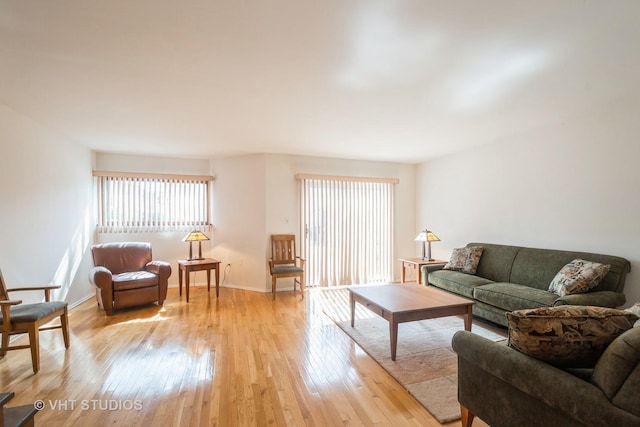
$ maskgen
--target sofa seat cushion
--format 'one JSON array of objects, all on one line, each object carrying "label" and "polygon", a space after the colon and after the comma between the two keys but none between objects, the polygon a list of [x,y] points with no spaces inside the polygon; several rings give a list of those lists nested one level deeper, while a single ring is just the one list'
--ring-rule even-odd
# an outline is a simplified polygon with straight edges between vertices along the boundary
[{"label": "sofa seat cushion", "polygon": [[515,311],[506,314],[509,326],[508,337],[509,345],[523,353],[560,367],[585,368],[593,367],[608,345],[624,332],[632,328],[634,323],[638,318],[635,314],[616,309],[588,306],[559,306]]},{"label": "sofa seat cushion", "polygon": [[478,301],[509,311],[553,306],[558,296],[552,293],[547,291],[516,284],[503,282],[497,282],[488,284],[475,288],[472,297]]},{"label": "sofa seat cushion", "polygon": [[429,272],[428,277],[429,283],[441,289],[464,296],[464,297],[473,298],[473,292],[474,288],[491,283],[493,283],[491,280],[473,275],[451,270],[436,270],[438,271]]},{"label": "sofa seat cushion", "polygon": [[118,274],[113,276],[113,287],[114,291],[120,291],[158,285],[158,276],[152,273],[145,271],[136,271],[134,272],[129,272]]}]

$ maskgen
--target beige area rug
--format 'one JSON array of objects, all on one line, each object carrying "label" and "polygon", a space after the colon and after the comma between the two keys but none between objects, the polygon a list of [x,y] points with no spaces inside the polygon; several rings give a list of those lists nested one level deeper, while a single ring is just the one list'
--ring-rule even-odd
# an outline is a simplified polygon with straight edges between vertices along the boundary
[{"label": "beige area rug", "polygon": [[[455,332],[464,329],[463,318],[455,316],[399,324],[396,361],[391,361],[388,322],[357,303],[355,326],[351,328],[348,301],[348,291],[344,289],[325,291],[334,294],[325,296],[324,312],[365,351],[374,359],[430,412],[441,423],[446,423],[460,419],[459,405],[457,399],[457,357],[451,346],[451,340]],[[474,320],[472,329],[474,333],[495,341],[505,339],[505,332],[498,328]],[[341,307],[335,307],[338,302]]]}]

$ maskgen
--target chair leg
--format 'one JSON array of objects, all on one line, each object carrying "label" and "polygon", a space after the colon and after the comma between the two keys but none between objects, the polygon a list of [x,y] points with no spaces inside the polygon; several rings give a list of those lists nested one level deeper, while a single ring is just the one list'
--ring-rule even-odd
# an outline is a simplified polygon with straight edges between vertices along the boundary
[{"label": "chair leg", "polygon": [[7,332],[2,331],[2,341],[0,349],[0,358],[5,356],[9,345],[9,342],[10,334]]},{"label": "chair leg", "polygon": [[300,278],[300,285],[302,297],[303,300],[304,298],[304,294],[306,285],[305,282],[305,273],[303,272]]},{"label": "chair leg", "polygon": [[66,348],[68,349],[70,347],[69,332],[68,311],[66,306],[63,313],[60,317],[61,325],[63,336],[65,347]]},{"label": "chair leg", "polygon": [[275,300],[276,294],[276,277],[272,276],[272,299]]},{"label": "chair leg", "polygon": [[32,365],[34,373],[38,373],[40,364],[39,355],[39,328],[35,321],[28,324],[28,328],[29,342],[31,353],[32,361]]}]

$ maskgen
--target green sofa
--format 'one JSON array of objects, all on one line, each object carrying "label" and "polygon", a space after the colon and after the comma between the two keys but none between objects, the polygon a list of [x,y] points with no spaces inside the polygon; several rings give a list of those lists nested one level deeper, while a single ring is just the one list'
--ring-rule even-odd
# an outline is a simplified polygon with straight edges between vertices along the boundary
[{"label": "green sofa", "polygon": [[475,415],[493,427],[509,427],[518,426],[537,427],[610,426],[623,427],[640,426],[640,399],[637,394],[640,389],[640,327],[635,327],[618,336],[607,348],[592,369],[561,369],[524,354],[506,345],[504,341],[494,342],[467,331],[459,331],[453,336],[452,347],[458,356],[458,399],[461,406],[462,427],[470,427]]},{"label": "green sofa", "polygon": [[[443,265],[423,265],[421,272],[424,283],[461,296],[474,300],[473,315],[506,327],[508,322],[504,313],[516,310],[563,305],[585,305],[609,307],[615,308],[623,305],[627,301],[623,292],[626,275],[630,270],[629,260],[616,256],[570,251],[543,249],[484,243],[470,243],[466,246],[482,246],[484,249],[475,275],[449,270],[443,270]],[[586,293],[561,296],[548,292],[548,287],[555,276],[566,264],[577,258],[611,265],[610,271],[596,287]]]}]

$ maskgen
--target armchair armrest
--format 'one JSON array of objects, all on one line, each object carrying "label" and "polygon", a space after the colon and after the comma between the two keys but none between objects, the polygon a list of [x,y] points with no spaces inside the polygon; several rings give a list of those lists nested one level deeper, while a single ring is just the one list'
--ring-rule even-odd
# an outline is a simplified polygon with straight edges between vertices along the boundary
[{"label": "armchair armrest", "polygon": [[102,289],[103,288],[112,287],[112,272],[105,267],[101,266],[97,266],[90,269],[89,274],[89,278],[91,283],[95,286]]},{"label": "armchair armrest", "polygon": [[29,287],[13,288],[5,290],[8,292],[25,291],[29,291],[40,290],[44,291],[45,301],[49,302],[50,300],[50,291],[54,289],[59,289],[62,287],[59,285],[48,285],[44,286]]},{"label": "armchair armrest", "polygon": [[158,302],[161,306],[166,298],[168,286],[168,280],[170,276],[172,271],[171,266],[168,262],[156,260],[149,262],[145,265],[145,269],[149,272],[156,274],[158,276],[159,296]]},{"label": "armchair armrest", "polygon": [[565,305],[599,306],[613,308],[622,306],[626,301],[626,296],[622,293],[611,291],[599,291],[595,292],[590,292],[579,294],[575,294],[567,295],[557,298],[554,303],[554,306]]},{"label": "armchair armrest", "polygon": [[3,300],[1,301],[0,302],[0,308],[2,308],[9,307],[13,305],[18,305],[22,303],[22,300]]},{"label": "armchair armrest", "polygon": [[4,300],[0,302],[0,312],[1,310],[3,324],[0,328],[5,328],[6,326],[11,324],[10,320],[11,306],[20,304],[23,302],[20,300]]},{"label": "armchair armrest", "polygon": [[145,269],[149,272],[159,275],[168,273],[167,277],[171,274],[171,266],[168,262],[162,261],[152,261],[145,264]]}]

